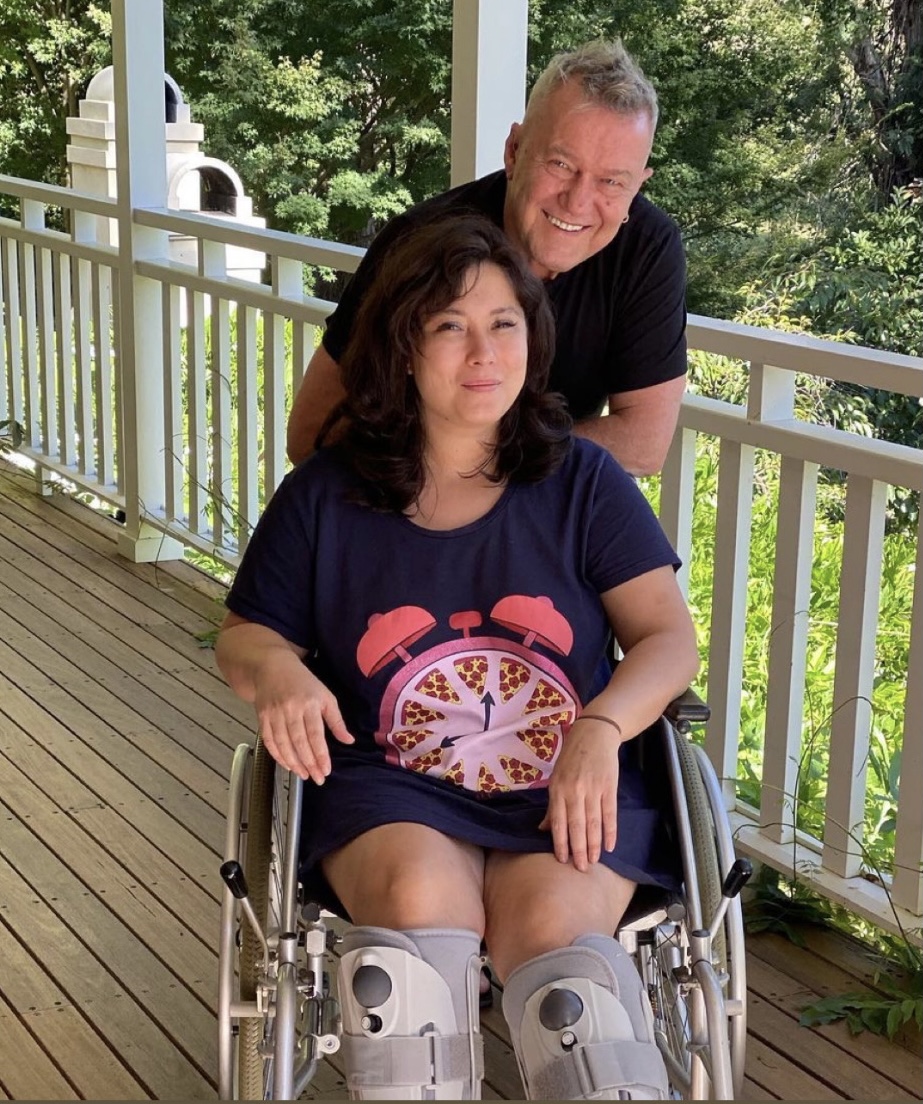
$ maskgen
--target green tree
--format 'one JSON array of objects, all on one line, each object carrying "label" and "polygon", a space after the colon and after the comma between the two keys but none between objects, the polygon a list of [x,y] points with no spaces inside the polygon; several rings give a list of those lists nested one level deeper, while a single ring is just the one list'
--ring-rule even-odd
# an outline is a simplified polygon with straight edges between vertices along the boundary
[{"label": "green tree", "polygon": [[168,63],[207,130],[210,150],[239,168],[259,208],[276,227],[366,245],[385,219],[448,183],[449,61],[451,54],[451,6],[442,0],[411,0],[398,6],[389,0],[330,0],[323,4],[296,3],[291,0],[239,0],[235,3],[206,5],[205,18],[211,38],[204,50],[199,9],[168,2]]},{"label": "green tree", "polygon": [[894,188],[905,187],[923,176],[923,3],[919,0],[821,0],[817,9],[822,28],[828,72],[837,66],[842,102],[850,105],[863,167],[870,175],[880,200],[886,204]]},{"label": "green tree", "polygon": [[574,6],[561,0],[536,0],[530,5],[531,65],[533,77],[553,52],[596,36],[620,36],[657,87],[662,110],[652,161],[655,172],[645,192],[675,217],[682,228],[690,261],[689,307],[697,312],[731,317],[743,304],[742,285],[761,268],[781,237],[798,249],[813,238],[817,224],[828,222],[830,201],[855,157],[837,111],[838,95],[831,96],[831,83],[840,80],[840,72],[826,63],[824,29],[811,6],[798,0],[768,5],[759,0],[605,0],[592,0]]},{"label": "green tree", "polygon": [[0,172],[59,184],[66,183],[66,117],[77,114],[78,100],[92,76],[111,61],[111,21],[107,6],[83,0],[0,0]]}]

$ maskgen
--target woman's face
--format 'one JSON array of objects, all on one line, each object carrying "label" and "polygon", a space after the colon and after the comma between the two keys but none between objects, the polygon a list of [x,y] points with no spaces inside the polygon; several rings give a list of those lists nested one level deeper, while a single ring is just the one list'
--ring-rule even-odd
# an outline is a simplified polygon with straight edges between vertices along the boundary
[{"label": "woman's face", "polygon": [[508,278],[501,268],[487,262],[467,273],[464,293],[445,308],[424,320],[422,339],[413,367],[427,436],[446,430],[475,430],[480,440],[490,441],[502,416],[512,407],[525,383],[528,339],[526,318]]}]

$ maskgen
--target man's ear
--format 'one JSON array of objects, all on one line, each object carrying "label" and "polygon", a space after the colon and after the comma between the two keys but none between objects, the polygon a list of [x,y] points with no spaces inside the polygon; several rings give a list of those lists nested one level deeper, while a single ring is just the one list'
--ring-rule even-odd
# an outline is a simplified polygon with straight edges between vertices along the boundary
[{"label": "man's ear", "polygon": [[520,144],[521,136],[521,123],[513,123],[505,143],[504,152],[504,165],[508,179],[511,175],[514,167]]},{"label": "man's ear", "polygon": [[642,174],[642,185],[652,176],[654,172],[653,168],[647,167]]}]

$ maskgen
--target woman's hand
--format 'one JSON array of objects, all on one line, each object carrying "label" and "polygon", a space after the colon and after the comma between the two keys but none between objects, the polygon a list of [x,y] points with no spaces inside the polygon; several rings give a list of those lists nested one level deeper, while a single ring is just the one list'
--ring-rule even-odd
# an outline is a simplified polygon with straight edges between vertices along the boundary
[{"label": "woman's hand", "polygon": [[550,780],[548,810],[539,828],[551,831],[556,858],[562,863],[572,859],[577,870],[585,871],[599,860],[602,850],[611,851],[616,843],[616,800],[619,767],[618,756],[621,741],[610,725],[604,722],[578,718],[567,734]]},{"label": "woman's hand", "polygon": [[335,738],[344,743],[353,743],[354,739],[347,729],[334,696],[327,687],[294,656],[279,655],[264,665],[254,679],[255,694],[254,701],[261,737],[270,754],[283,766],[306,779],[321,785],[332,768],[325,730],[325,724]]},{"label": "woman's hand", "polygon": [[302,663],[307,652],[274,631],[229,612],[226,616],[216,643],[216,657],[219,667],[233,690],[243,699],[253,703],[257,714],[260,735],[268,751],[281,765],[302,777],[321,785],[332,769],[324,725],[343,744],[354,743],[354,738],[347,729],[334,694]]}]

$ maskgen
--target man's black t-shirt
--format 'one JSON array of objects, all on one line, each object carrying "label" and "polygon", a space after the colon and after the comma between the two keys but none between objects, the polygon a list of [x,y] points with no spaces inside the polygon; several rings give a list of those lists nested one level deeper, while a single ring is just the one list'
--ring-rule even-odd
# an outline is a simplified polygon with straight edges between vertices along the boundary
[{"label": "man's black t-shirt", "polygon": [[[686,371],[685,259],[679,231],[672,219],[640,194],[631,205],[628,220],[611,243],[579,265],[544,283],[556,317],[557,342],[549,389],[563,394],[575,420],[599,414],[609,395],[648,387],[683,375]],[[408,227],[454,210],[480,212],[502,227],[506,187],[506,175],[501,171],[429,199],[391,220],[375,238],[329,319],[322,343],[336,362],[341,359],[358,305],[389,245]]]}]

